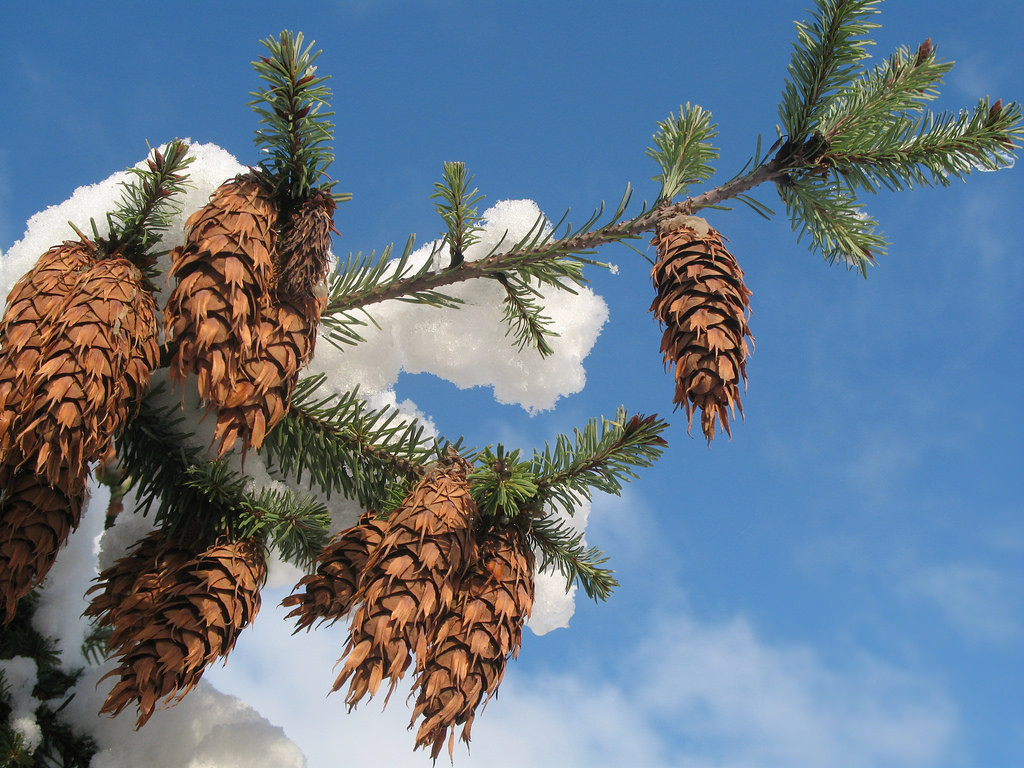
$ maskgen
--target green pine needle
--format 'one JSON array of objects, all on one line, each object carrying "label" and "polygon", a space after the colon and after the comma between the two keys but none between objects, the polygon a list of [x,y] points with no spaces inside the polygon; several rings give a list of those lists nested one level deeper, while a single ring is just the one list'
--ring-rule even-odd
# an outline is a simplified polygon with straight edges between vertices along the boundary
[{"label": "green pine needle", "polygon": [[[312,50],[314,43],[304,46],[304,34],[282,31],[277,39],[271,37],[261,41],[270,54],[251,63],[260,78],[266,85],[249,94],[255,98],[249,104],[260,119],[261,127],[256,133],[255,142],[259,151],[268,157],[260,163],[261,170],[272,180],[277,196],[292,200],[303,200],[313,188],[329,189],[335,182],[323,183],[334,157],[332,148],[334,124],[328,119],[334,115],[330,108],[331,91],[325,84],[328,77],[317,77],[314,63],[322,52]],[[349,195],[339,194],[334,196],[337,202],[349,199]]]},{"label": "green pine needle", "polygon": [[795,143],[802,143],[815,128],[816,123],[838,91],[851,80],[860,64],[867,56],[866,47],[874,43],[863,36],[880,26],[867,20],[879,12],[880,0],[816,0],[816,11],[812,22],[796,22],[797,37],[779,110],[784,133]]},{"label": "green pine needle", "polygon": [[717,126],[711,122],[711,113],[698,106],[688,104],[680,107],[680,114],[678,118],[671,112],[666,120],[658,123],[659,131],[652,137],[657,149],[648,148],[646,154],[657,162],[663,173],[652,178],[661,184],[661,192],[656,204],[667,203],[680,194],[686,195],[689,184],[706,182],[715,171],[709,163],[719,157],[718,149],[709,143],[718,134]]}]

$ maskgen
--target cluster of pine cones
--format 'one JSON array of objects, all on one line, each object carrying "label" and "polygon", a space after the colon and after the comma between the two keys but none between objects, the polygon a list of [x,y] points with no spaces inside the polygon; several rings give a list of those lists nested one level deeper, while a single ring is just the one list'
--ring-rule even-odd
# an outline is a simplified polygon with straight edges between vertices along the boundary
[{"label": "cluster of pine cones", "polygon": [[[109,454],[113,442],[138,409],[160,359],[159,325],[153,291],[139,266],[152,266],[148,254],[133,254],[136,264],[109,241],[94,243],[83,238],[49,249],[11,291],[0,327],[0,605],[5,625],[15,617],[18,601],[44,578],[80,517],[90,468]],[[282,211],[267,182],[255,171],[225,182],[186,223],[186,242],[172,252],[170,275],[176,282],[163,314],[173,380],[180,381],[195,373],[201,398],[216,412],[220,456],[241,440],[244,450],[261,447],[265,434],[286,415],[299,370],[312,356],[318,319],[326,297],[325,279],[335,203],[329,192],[317,190]],[[120,657],[119,677],[103,711],[118,712],[134,700],[138,704],[140,726],[151,716],[156,702],[167,695],[182,695],[195,685],[208,662],[229,652],[238,634],[255,616],[266,571],[263,542],[225,537],[215,542],[172,541],[158,530],[102,575],[88,614],[113,630],[108,649]]]},{"label": "cluster of pine cones", "polygon": [[483,526],[467,480],[468,464],[455,455],[428,473],[385,521],[367,512],[356,526],[338,535],[318,557],[316,572],[301,579],[297,592],[284,600],[301,630],[318,621],[333,622],[351,612],[351,629],[340,672],[332,690],[337,691],[348,682],[347,703],[353,708],[365,695],[375,696],[384,680],[390,680],[386,701],[415,659],[416,697],[411,726],[422,716],[416,736],[415,748],[429,746],[435,760],[447,739],[449,754],[453,753],[456,726],[462,726],[461,738],[468,743],[477,707],[498,690],[508,658],[519,654],[523,626],[532,608],[534,596],[534,556],[522,531],[515,524]]}]

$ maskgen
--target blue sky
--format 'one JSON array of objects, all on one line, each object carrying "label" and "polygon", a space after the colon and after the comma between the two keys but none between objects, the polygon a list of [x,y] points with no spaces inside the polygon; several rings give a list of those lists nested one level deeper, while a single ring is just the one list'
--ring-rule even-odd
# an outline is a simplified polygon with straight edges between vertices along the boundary
[{"label": "blue sky", "polygon": [[[661,365],[647,263],[624,246],[604,248],[599,258],[619,264],[619,274],[592,273],[593,287],[609,304],[610,320],[587,361],[588,386],[543,415],[495,404],[488,389],[461,391],[426,374],[402,377],[397,396],[412,398],[446,434],[533,447],[618,406],[671,417],[670,449],[619,498],[596,500],[587,537],[610,554],[622,586],[606,605],[578,600],[572,628],[526,639],[498,697],[477,721],[471,758],[457,750],[457,765],[498,764],[519,754],[528,765],[760,768],[815,766],[1012,768],[1024,757],[1024,503],[1020,466],[1024,267],[1021,262],[1023,175],[1016,168],[940,189],[879,196],[866,202],[893,244],[866,281],[807,252],[782,216],[768,223],[747,209],[709,213],[747,275],[756,348],[749,365],[744,421],[709,449],[672,410],[672,381]],[[18,31],[1,49],[0,251],[20,239],[28,216],[141,159],[147,147],[178,136],[219,144],[244,162],[255,162],[247,94],[257,83],[248,63],[263,51],[257,41],[288,27],[318,41],[321,72],[333,75],[337,129],[333,175],[355,198],[337,211],[338,252],[378,249],[415,231],[425,241],[442,229],[428,197],[445,160],[464,160],[488,201],[530,197],[556,220],[568,207],[579,221],[604,199],[614,206],[629,181],[637,202],[655,197],[654,164],[643,155],[657,122],[689,101],[710,110],[720,128],[717,183],[730,178],[751,156],[758,133],[772,143],[795,19],[806,17],[805,2],[577,3],[359,0],[333,3],[159,4],[97,2],[52,9],[41,3],[0,9],[4,28]],[[399,715],[378,716],[376,704],[347,716],[340,700],[324,702],[332,670],[300,670],[312,637],[289,638],[285,627],[258,636],[284,660],[264,668],[241,647],[213,682],[248,699],[299,743],[316,768],[369,732],[380,737],[390,765],[423,765]],[[940,57],[957,61],[936,109],[971,107],[979,97],[1024,99],[1023,10],[1006,1],[890,1],[883,4],[876,56],[932,38]],[[280,691],[310,685],[308,708]],[[755,196],[779,211],[772,189]]]}]

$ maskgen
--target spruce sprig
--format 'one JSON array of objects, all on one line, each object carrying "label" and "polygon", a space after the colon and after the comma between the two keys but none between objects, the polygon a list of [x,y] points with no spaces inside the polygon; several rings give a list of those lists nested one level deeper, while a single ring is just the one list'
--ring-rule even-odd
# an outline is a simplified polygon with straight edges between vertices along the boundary
[{"label": "spruce sprig", "polygon": [[[259,164],[273,182],[276,196],[294,201],[304,199],[313,187],[329,189],[335,182],[321,182],[334,158],[332,148],[334,124],[328,119],[335,114],[330,109],[331,90],[325,84],[329,77],[317,77],[315,62],[322,51],[313,52],[313,42],[306,46],[302,32],[282,31],[277,39],[270,37],[260,42],[270,53],[251,63],[257,74],[266,85],[249,94],[255,98],[248,104],[260,119],[262,127],[256,131],[255,144],[260,151],[269,156]],[[348,194],[335,194],[337,203],[350,198]]]},{"label": "spruce sprig", "polygon": [[284,560],[305,565],[326,545],[331,521],[329,512],[326,506],[311,496],[300,496],[285,489],[267,488],[255,494],[247,494],[241,499],[238,508],[237,534],[242,537],[257,537],[267,542],[268,546],[276,550]]},{"label": "spruce sprig", "polygon": [[706,182],[715,171],[710,163],[719,157],[719,151],[709,141],[718,134],[716,125],[711,122],[711,113],[697,105],[687,104],[679,108],[679,118],[671,112],[666,120],[658,123],[659,130],[652,138],[656,148],[648,148],[646,154],[655,160],[663,172],[652,178],[660,183],[661,189],[656,205],[670,201],[679,194],[686,195],[689,184]]},{"label": "spruce sprig", "polygon": [[933,43],[928,39],[914,50],[902,45],[884,62],[852,79],[839,89],[820,119],[817,127],[831,147],[868,140],[877,126],[908,113],[919,113],[927,102],[938,97],[943,77],[954,67],[953,62],[938,61]]},{"label": "spruce sprig", "polygon": [[121,197],[114,211],[107,214],[110,235],[103,247],[109,255],[119,255],[134,261],[143,260],[150,265],[162,252],[152,252],[153,246],[160,242],[163,233],[171,224],[175,216],[181,212],[181,203],[174,198],[182,193],[188,184],[187,168],[194,158],[188,155],[189,146],[176,138],[166,145],[163,152],[157,147],[147,159],[144,166],[127,169],[133,178],[123,184]]},{"label": "spruce sprig", "polygon": [[505,447],[500,444],[493,449],[489,446],[474,457],[480,466],[468,477],[471,484],[471,492],[479,510],[485,517],[495,517],[501,519],[510,519],[516,517],[522,509],[535,502],[538,490],[529,462],[522,461],[518,450],[507,452]]},{"label": "spruce sprig", "polygon": [[540,291],[519,277],[517,273],[508,274],[500,273],[495,278],[504,288],[506,295],[503,301],[503,320],[507,326],[506,337],[510,334],[514,337],[517,350],[521,350],[528,345],[534,348],[543,357],[549,356],[555,352],[547,340],[560,335],[552,329],[553,321],[543,314],[543,308],[540,301],[544,296]]},{"label": "spruce sprig", "polygon": [[661,436],[669,424],[655,415],[628,415],[625,408],[619,408],[614,419],[591,419],[583,430],[575,429],[572,441],[566,434],[559,435],[553,449],[547,444],[543,452],[534,451],[531,467],[541,500],[572,515],[581,502],[590,499],[593,490],[618,495],[624,483],[636,477],[635,468],[652,466],[668,444]]},{"label": "spruce sprig", "polygon": [[1021,106],[1017,103],[990,105],[987,99],[981,99],[973,111],[963,110],[958,113],[926,113],[920,116],[899,115],[880,125],[869,135],[848,138],[841,133],[830,145],[821,162],[835,166],[848,186],[874,192],[883,187],[892,190],[902,190],[915,186],[948,186],[952,179],[964,180],[974,170],[997,170],[1013,165],[1013,151],[1024,133],[1021,127]]},{"label": "spruce sprig", "polygon": [[852,80],[861,62],[868,56],[866,48],[874,42],[864,36],[881,26],[867,20],[879,12],[880,0],[816,0],[816,10],[812,22],[796,22],[797,37],[779,109],[784,134],[795,144],[803,143],[813,131],[822,114],[840,90]]},{"label": "spruce sprig", "polygon": [[435,192],[430,196],[441,201],[434,205],[448,228],[444,240],[448,247],[450,259],[449,268],[456,267],[464,261],[465,250],[479,239],[480,225],[475,205],[485,198],[476,188],[468,190],[473,177],[469,175],[464,162],[445,162],[443,166],[443,177],[441,182],[435,183]]},{"label": "spruce sprig", "polygon": [[538,568],[542,571],[555,570],[564,576],[566,592],[577,582],[589,598],[596,600],[606,600],[618,585],[612,570],[602,567],[608,560],[607,556],[597,547],[587,547],[584,535],[562,520],[547,515],[534,521],[530,530],[529,541],[539,551],[541,558]]},{"label": "spruce sprig", "polygon": [[423,466],[434,452],[436,440],[423,438],[423,425],[404,416],[395,408],[371,409],[355,390],[343,393],[322,394],[318,389],[325,381],[325,375],[302,378],[295,388],[289,413],[275,429],[269,433],[260,451],[269,464],[297,482],[303,482],[304,477],[317,486],[329,497],[336,492],[357,500],[363,508],[379,508],[390,486],[403,479],[418,478],[423,472]]}]

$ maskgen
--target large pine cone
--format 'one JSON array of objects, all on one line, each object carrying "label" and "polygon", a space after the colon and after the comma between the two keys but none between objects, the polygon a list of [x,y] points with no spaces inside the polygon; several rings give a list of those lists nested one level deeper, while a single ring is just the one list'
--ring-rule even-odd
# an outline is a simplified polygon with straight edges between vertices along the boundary
[{"label": "large pine cone", "polygon": [[351,679],[346,701],[354,707],[365,694],[375,695],[383,679],[391,678],[388,697],[411,663],[413,654],[423,660],[437,618],[453,605],[463,575],[475,555],[473,529],[478,513],[466,476],[470,466],[458,457],[454,463],[439,467],[422,479],[388,520],[383,540],[369,559],[355,601],[361,603],[355,610],[343,668],[332,689],[336,691]]},{"label": "large pine cone", "polygon": [[68,241],[45,252],[29,272],[18,281],[8,296],[8,302],[0,327],[0,463],[18,465],[24,460],[15,447],[19,420],[25,395],[44,356],[46,343],[50,337],[48,330],[58,322],[81,274],[94,264],[94,248],[84,243]]},{"label": "large pine cone", "polygon": [[195,557],[195,553],[169,540],[164,531],[157,529],[144,536],[128,553],[98,575],[96,582],[85,594],[92,596],[84,615],[94,618],[98,626],[113,629],[106,642],[109,653],[121,653],[135,643],[136,633],[150,621],[160,602],[173,586],[178,573]]},{"label": "large pine cone", "polygon": [[651,273],[657,295],[650,309],[665,327],[661,345],[666,365],[675,367],[675,403],[684,407],[691,427],[695,409],[701,409],[701,428],[709,443],[714,438],[717,419],[731,437],[729,417],[735,408],[743,415],[738,384],[746,379],[745,368],[749,350],[746,338],[753,339],[746,321],[751,293],[743,283],[743,274],[732,254],[724,247],[721,235],[700,218],[692,216],[674,216],[659,222],[653,242],[659,257]]},{"label": "large pine cone", "polygon": [[480,543],[476,561],[464,580],[456,603],[440,622],[417,681],[419,689],[412,720],[424,716],[416,737],[416,748],[430,745],[432,758],[436,760],[447,737],[450,757],[453,750],[455,726],[463,725],[461,739],[468,743],[476,709],[482,700],[495,694],[504,674],[507,658],[517,656],[521,643],[523,625],[530,615],[534,598],[534,556],[523,535],[513,526],[492,533]]},{"label": "large pine cone", "polygon": [[61,315],[39,329],[40,359],[23,394],[19,414],[12,425],[14,448],[31,469],[65,490],[84,485],[90,463],[104,458],[114,438],[135,412],[150,383],[150,373],[159,361],[155,302],[143,287],[141,271],[125,258],[98,261],[79,274],[79,279],[62,305]]},{"label": "large pine cone", "polygon": [[0,471],[0,603],[4,624],[9,623],[16,615],[18,601],[42,581],[56,560],[57,554],[79,522],[84,496],[82,490],[72,491],[52,486],[43,478],[25,470],[13,471],[4,465]]},{"label": "large pine cone", "polygon": [[299,370],[312,359],[319,315],[323,305],[318,297],[308,296],[302,299],[281,299],[279,303],[265,307],[252,331],[254,344],[238,366],[234,391],[219,404],[215,436],[220,445],[218,451],[221,456],[232,448],[238,439],[242,439],[243,449],[260,448],[267,434],[287,415]]},{"label": "large pine cone", "polygon": [[165,310],[168,338],[178,343],[170,368],[173,380],[184,381],[192,372],[197,375],[198,391],[203,400],[220,407],[231,397],[238,383],[240,362],[251,353],[258,339],[254,334],[264,307],[268,306],[273,277],[273,260],[277,237],[275,228],[278,212],[269,191],[255,174],[249,173],[224,183],[215,191],[208,205],[191,215],[186,223],[186,242],[172,252],[171,274],[177,281]]},{"label": "large pine cone", "polygon": [[260,606],[260,590],[265,582],[267,571],[263,544],[254,540],[242,540],[215,545],[177,569],[159,594],[153,596],[154,605],[148,621],[142,625],[135,624],[131,639],[122,644],[119,668],[108,673],[119,677],[100,712],[116,715],[134,702],[138,709],[137,727],[143,726],[152,715],[159,701],[166,698],[173,704],[197,685],[207,665],[230,652],[242,630],[255,618]]},{"label": "large pine cone", "polygon": [[296,592],[283,599],[282,605],[293,608],[286,618],[297,618],[296,632],[301,629],[309,629],[316,620],[333,623],[351,610],[359,583],[371,554],[383,539],[385,522],[377,519],[373,511],[363,514],[356,525],[336,535],[316,559],[316,572],[303,577],[296,587]]}]

